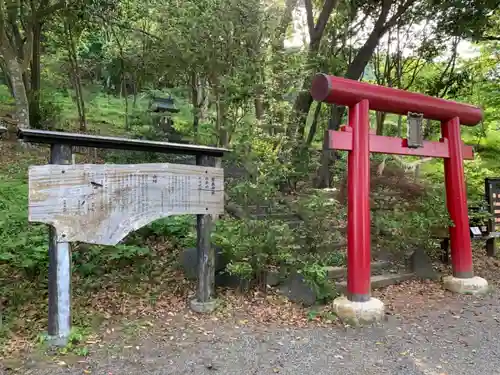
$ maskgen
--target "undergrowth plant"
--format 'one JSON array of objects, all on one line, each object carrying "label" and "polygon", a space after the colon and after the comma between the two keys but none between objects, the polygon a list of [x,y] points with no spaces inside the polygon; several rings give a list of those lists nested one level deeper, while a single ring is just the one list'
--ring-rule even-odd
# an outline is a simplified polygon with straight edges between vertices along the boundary
[{"label": "undergrowth plant", "polygon": [[227,271],[231,274],[236,275],[247,280],[251,280],[257,277],[263,272],[268,270],[272,266],[280,266],[293,265],[296,258],[293,233],[287,224],[279,221],[267,220],[248,220],[226,219],[217,223],[217,227],[212,236],[214,243],[221,247],[229,260],[227,267]]},{"label": "undergrowth plant", "polygon": [[28,224],[28,187],[26,183],[13,180],[8,180],[0,183],[0,264],[6,265],[20,272],[29,279],[34,279],[42,273],[45,273],[48,265],[48,233],[46,225],[34,224]]}]

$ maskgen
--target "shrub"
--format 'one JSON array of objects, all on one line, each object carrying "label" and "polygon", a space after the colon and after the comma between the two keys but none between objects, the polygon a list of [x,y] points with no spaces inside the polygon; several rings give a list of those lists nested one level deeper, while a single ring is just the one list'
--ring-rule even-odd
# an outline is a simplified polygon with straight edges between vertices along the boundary
[{"label": "shrub", "polygon": [[237,275],[244,279],[249,280],[259,276],[263,272],[267,270],[270,266],[284,265],[291,265],[295,263],[294,244],[294,239],[293,232],[286,223],[269,220],[244,220],[226,219],[218,222],[216,228],[212,236],[214,243],[221,247],[224,253],[230,261],[227,267],[227,271],[231,274]]},{"label": "shrub", "polygon": [[196,246],[196,219],[194,215],[180,215],[178,216],[172,216],[158,220],[148,225],[147,230],[153,235],[159,237],[167,237],[173,240],[174,243],[181,247],[192,247]]},{"label": "shrub", "polygon": [[297,208],[300,215],[303,220],[303,224],[299,226],[297,234],[304,246],[304,250],[311,254],[315,254],[325,259],[338,252],[332,252],[332,248],[341,242],[344,235],[338,230],[346,226],[346,209],[333,197],[331,192],[322,190],[312,190],[296,201]]},{"label": "shrub", "polygon": [[0,183],[0,243],[2,244],[0,248],[0,263],[4,263],[21,271],[29,278],[33,278],[41,274],[46,272],[48,263],[48,231],[46,225],[34,224],[28,224],[28,185],[22,182],[11,180]]}]

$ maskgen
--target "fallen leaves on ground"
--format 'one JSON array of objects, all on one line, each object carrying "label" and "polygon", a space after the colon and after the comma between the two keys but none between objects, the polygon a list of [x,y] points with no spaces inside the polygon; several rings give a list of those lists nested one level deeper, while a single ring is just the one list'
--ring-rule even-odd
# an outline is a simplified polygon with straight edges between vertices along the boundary
[{"label": "fallen leaves on ground", "polygon": [[443,300],[452,296],[451,294],[443,289],[441,283],[432,281],[410,280],[396,285],[392,285],[385,288],[373,291],[373,296],[385,302],[386,312],[392,315],[399,315],[406,317],[418,316],[424,310],[434,309],[440,306]]},{"label": "fallen leaves on ground", "polygon": [[[76,325],[91,321],[101,336],[87,340],[88,345],[100,345],[108,337],[124,333],[127,327],[132,330],[129,334],[143,333],[163,336],[165,340],[175,341],[178,334],[186,336],[185,329],[211,338],[216,327],[222,322],[235,328],[255,330],[273,326],[299,327],[314,326],[328,327],[339,323],[331,312],[331,305],[316,309],[307,309],[292,303],[284,297],[270,291],[266,293],[259,291],[243,294],[230,290],[220,290],[218,296],[222,305],[211,315],[202,315],[194,313],[188,309],[189,300],[194,297],[195,283],[185,280],[182,273],[164,264],[159,276],[130,285],[125,285],[111,278],[103,282],[99,289],[89,293],[75,288],[73,303],[74,314],[77,318]],[[459,301],[455,295],[444,290],[440,282],[412,280],[374,291],[372,295],[384,301],[387,313],[407,318],[417,317],[425,311],[435,310],[444,305]],[[46,329],[46,301],[37,300],[28,305],[21,311],[20,318],[25,324],[20,321],[0,356],[10,356],[17,352],[29,350],[34,344],[36,335]],[[494,258],[488,258],[475,251],[474,256],[476,274],[486,278],[493,285],[500,284],[499,270],[500,262]],[[450,266],[441,266],[440,271],[445,275],[451,273]],[[95,324],[96,317],[100,321]]]}]

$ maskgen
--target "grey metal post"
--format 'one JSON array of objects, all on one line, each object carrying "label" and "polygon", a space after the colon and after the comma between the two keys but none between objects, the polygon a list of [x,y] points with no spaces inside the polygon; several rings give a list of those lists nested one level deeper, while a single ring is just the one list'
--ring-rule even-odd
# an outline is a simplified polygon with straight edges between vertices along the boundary
[{"label": "grey metal post", "polygon": [[[63,346],[67,345],[71,328],[71,261],[70,244],[67,242],[57,242],[57,230],[53,227],[49,227],[49,255],[48,292],[49,305],[48,306],[48,328],[49,342],[55,346]],[[68,145],[52,144],[51,148],[50,163],[66,165],[72,164],[72,148]]]},{"label": "grey metal post", "polygon": [[[198,274],[196,298],[191,301],[191,309],[196,312],[203,313],[211,312],[217,307],[217,302],[214,298],[215,262],[215,253],[214,249],[211,245],[210,236],[213,222],[212,215],[208,214],[197,215],[197,249],[198,257],[197,270]],[[214,158],[204,155],[200,155],[196,157],[196,165],[213,166],[215,161]]]}]

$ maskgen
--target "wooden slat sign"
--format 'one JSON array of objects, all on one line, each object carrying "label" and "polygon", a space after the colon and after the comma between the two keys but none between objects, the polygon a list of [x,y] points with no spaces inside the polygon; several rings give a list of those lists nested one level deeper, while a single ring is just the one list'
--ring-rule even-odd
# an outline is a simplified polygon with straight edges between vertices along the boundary
[{"label": "wooden slat sign", "polygon": [[166,216],[182,214],[223,214],[224,198],[223,169],[210,167],[163,163],[159,164],[115,165],[98,165],[92,164],[31,166],[29,170],[29,221],[50,224],[56,228],[59,242],[82,242],[109,245],[115,245],[129,233],[142,227],[153,221]]}]

